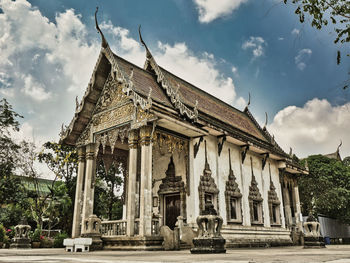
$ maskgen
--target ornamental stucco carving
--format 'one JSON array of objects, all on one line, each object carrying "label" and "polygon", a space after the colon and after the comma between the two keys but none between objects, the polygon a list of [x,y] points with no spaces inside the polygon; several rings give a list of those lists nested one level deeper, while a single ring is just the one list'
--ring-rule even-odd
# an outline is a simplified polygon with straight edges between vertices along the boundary
[{"label": "ornamental stucco carving", "polygon": [[199,197],[200,215],[205,209],[205,205],[207,200],[206,199],[205,201],[206,195],[211,195],[212,199],[212,200],[209,201],[215,206],[216,204],[216,210],[220,211],[219,210],[219,201],[218,197],[219,189],[218,189],[214,180],[211,176],[212,173],[207,159],[207,153],[206,140],[204,141],[205,145],[205,166],[203,171],[203,175],[200,176],[200,180],[198,188],[199,193]]},{"label": "ornamental stucco carving", "polygon": [[125,103],[129,100],[127,96],[123,93],[123,88],[121,84],[118,84],[116,80],[112,78],[112,74],[109,74],[103,89],[102,95],[100,97],[96,105],[94,112],[97,113],[120,104]]},{"label": "ornamental stucco carving", "polygon": [[133,104],[128,103],[117,108],[106,111],[96,115],[93,118],[93,126],[94,132],[98,132],[127,122],[131,121],[133,117],[133,112],[134,108]]}]

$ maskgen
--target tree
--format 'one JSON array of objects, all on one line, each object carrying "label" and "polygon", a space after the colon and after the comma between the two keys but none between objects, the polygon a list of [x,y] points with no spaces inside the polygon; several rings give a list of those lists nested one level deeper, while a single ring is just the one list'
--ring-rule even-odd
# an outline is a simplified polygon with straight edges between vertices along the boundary
[{"label": "tree", "polygon": [[[73,211],[73,206],[75,198],[76,178],[77,169],[78,163],[77,158],[77,153],[75,147],[64,145],[54,142],[46,142],[43,146],[43,150],[38,155],[39,162],[46,164],[56,177],[64,181],[64,186],[62,183],[58,188],[57,183],[53,189],[53,198],[56,199],[55,205],[51,204],[50,217],[54,214],[66,220],[59,222],[57,222],[58,226],[68,233],[70,233],[72,227]],[[49,227],[53,227],[50,224]]]},{"label": "tree", "polygon": [[308,214],[311,210],[316,214],[323,214],[327,216],[339,219],[350,224],[350,210],[348,209],[350,206],[350,167],[346,165],[341,161],[330,159],[321,155],[313,155],[303,160],[303,162],[307,161],[309,169],[309,175],[299,177],[299,189],[302,206],[302,214]]},{"label": "tree", "polygon": [[17,190],[21,187],[18,178],[14,177],[13,173],[16,166],[16,157],[19,150],[20,146],[13,141],[11,137],[11,131],[19,131],[19,123],[17,119],[23,117],[13,111],[12,107],[5,98],[0,101],[0,199],[2,204],[6,204],[15,203],[22,198],[18,194],[22,192]]},{"label": "tree", "polygon": [[22,176],[28,177],[32,183],[35,189],[26,190],[30,210],[33,218],[37,224],[37,227],[41,229],[43,228],[43,221],[47,214],[49,207],[49,203],[55,195],[53,190],[58,177],[56,174],[49,187],[49,191],[45,192],[40,183],[41,175],[37,168],[38,155],[39,155],[34,142],[30,142],[22,141],[20,144],[20,150],[17,157],[18,159],[18,167]]},{"label": "tree", "polygon": [[122,200],[120,196],[121,192],[121,187],[123,183],[123,176],[122,178],[123,169],[121,165],[119,165],[115,162],[112,164],[107,173],[103,164],[103,162],[99,162],[97,168],[96,174],[98,179],[95,188],[95,211],[97,215],[107,219],[112,220],[121,219],[122,215]]}]

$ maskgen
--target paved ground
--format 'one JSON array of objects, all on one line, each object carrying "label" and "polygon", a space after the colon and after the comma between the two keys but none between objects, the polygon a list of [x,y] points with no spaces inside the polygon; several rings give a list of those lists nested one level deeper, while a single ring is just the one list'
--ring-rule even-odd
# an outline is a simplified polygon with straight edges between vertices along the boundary
[{"label": "paved ground", "polygon": [[290,262],[306,263],[313,262],[346,263],[350,263],[350,245],[331,245],[324,249],[304,249],[300,247],[269,248],[235,249],[228,250],[226,254],[206,255],[192,255],[188,250],[184,251],[159,251],[155,252],[135,251],[100,251],[85,253],[68,253],[61,249],[44,249],[18,250],[0,249],[0,262],[16,263],[24,262],[57,263],[61,262],[65,263],[69,262],[92,263],[133,262],[218,262],[222,263],[227,262],[277,262],[275,263]]}]

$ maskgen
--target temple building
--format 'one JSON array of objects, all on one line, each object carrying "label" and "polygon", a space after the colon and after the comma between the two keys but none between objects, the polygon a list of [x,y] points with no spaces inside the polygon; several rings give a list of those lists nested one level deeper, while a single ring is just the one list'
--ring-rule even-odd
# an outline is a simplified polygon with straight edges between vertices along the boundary
[{"label": "temple building", "polygon": [[290,156],[281,149],[265,127],[259,125],[247,107],[242,111],[236,109],[166,70],[158,64],[140,35],[140,40],[147,52],[143,69],[114,54],[96,22],[96,26],[102,38],[102,47],[90,81],[81,102],[76,104],[76,111],[71,123],[61,131],[61,143],[78,147],[79,159],[72,237],[80,237],[84,232],[84,223],[93,213],[96,162],[103,161],[106,171],[114,163],[122,164],[125,172],[124,208],[122,220],[101,222],[101,231],[104,248],[117,249],[162,249],[162,238],[159,229],[166,225],[172,230],[176,227],[186,226],[196,230],[196,219],[203,211],[206,203],[211,202],[219,215],[224,219],[222,233],[226,241],[226,247],[272,245],[290,245],[302,231],[300,220],[301,214],[297,181],[297,177],[308,172],[294,162]]}]

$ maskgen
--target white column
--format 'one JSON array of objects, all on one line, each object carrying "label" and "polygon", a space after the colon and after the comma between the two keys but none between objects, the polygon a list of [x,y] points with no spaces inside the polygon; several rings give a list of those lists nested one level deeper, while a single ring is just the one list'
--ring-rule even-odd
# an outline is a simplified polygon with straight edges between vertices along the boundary
[{"label": "white column", "polygon": [[76,184],[75,201],[74,205],[72,233],[72,238],[75,238],[80,236],[81,232],[81,227],[80,225],[82,221],[82,215],[83,193],[83,185],[85,170],[85,147],[83,146],[78,148],[78,171]]},{"label": "white column", "polygon": [[136,204],[135,202],[136,198],[135,193],[136,195],[136,185],[137,163],[137,155],[138,137],[138,133],[135,129],[129,132],[129,154],[128,177],[128,188],[127,195],[128,193],[127,204],[127,236],[134,236],[135,213]]},{"label": "white column", "polygon": [[293,191],[294,190],[295,201],[296,211],[295,218],[296,216],[296,225],[300,228],[298,229],[303,229],[300,227],[302,227],[300,219],[301,211],[299,195],[298,186],[296,180],[294,186],[294,187]]},{"label": "white column", "polygon": [[141,159],[141,174],[140,197],[140,219],[139,232],[140,236],[151,236],[152,212],[152,148],[151,135],[152,127],[148,126],[140,128]]},{"label": "white column", "polygon": [[95,149],[95,145],[96,144],[92,143],[86,146],[86,164],[85,175],[84,196],[83,206],[82,221],[82,233],[84,233],[84,220],[93,214],[94,194],[94,188],[96,173],[96,168]]},{"label": "white column", "polygon": [[283,195],[284,207],[285,211],[285,215],[286,227],[291,227],[292,223],[292,216],[291,212],[290,201],[288,189],[287,183],[288,182],[284,181],[283,188],[282,187]]}]

